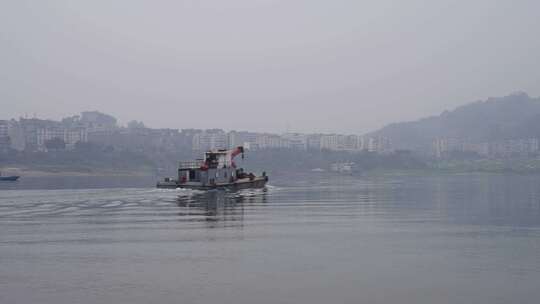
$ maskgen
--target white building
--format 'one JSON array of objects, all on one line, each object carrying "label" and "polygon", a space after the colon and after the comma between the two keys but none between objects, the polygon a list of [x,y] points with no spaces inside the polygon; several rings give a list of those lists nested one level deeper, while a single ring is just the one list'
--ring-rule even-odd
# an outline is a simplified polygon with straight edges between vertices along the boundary
[{"label": "white building", "polygon": [[0,120],[0,137],[7,137],[8,135],[9,121],[5,120]]},{"label": "white building", "polygon": [[343,135],[333,134],[331,135],[323,135],[321,138],[321,142],[320,146],[322,150],[340,151],[344,150],[345,146],[345,136]]},{"label": "white building", "polygon": [[483,156],[510,156],[513,154],[523,154],[536,153],[540,150],[538,138],[511,139],[507,140],[501,140],[490,142],[473,142],[451,138],[436,138],[433,142],[434,155],[438,158],[444,157],[446,155],[451,152],[473,152]]},{"label": "white building", "polygon": [[80,142],[84,143],[88,141],[88,133],[86,128],[72,128],[68,129],[64,129],[64,141],[66,145],[66,149],[70,150],[75,148],[76,144]]},{"label": "white building", "polygon": [[392,148],[390,139],[385,137],[379,136],[368,136],[370,137],[365,137],[363,140],[363,148],[368,151],[370,152],[379,153],[387,153],[392,151]]},{"label": "white building", "polygon": [[297,150],[306,150],[307,148],[307,137],[305,134],[297,133],[286,133],[281,136],[282,138],[288,142],[288,144],[289,148]]},{"label": "white building", "polygon": [[344,139],[344,150],[348,151],[355,152],[363,150],[363,139],[361,136],[355,135],[346,135]]},{"label": "white building", "polygon": [[489,143],[489,151],[491,155],[498,156],[509,156],[513,154],[522,154],[535,153],[539,151],[539,143],[537,138],[527,138],[523,139],[517,139],[503,140]]},{"label": "white building", "polygon": [[9,126],[9,121],[4,120],[0,120],[0,150],[9,148],[10,146]]},{"label": "white building", "polygon": [[198,151],[205,151],[219,149],[226,149],[229,147],[228,138],[227,134],[220,130],[218,131],[205,131],[198,133],[193,136],[192,149]]},{"label": "white building", "polygon": [[462,151],[463,149],[463,144],[460,140],[453,138],[437,138],[433,141],[433,145],[434,155],[438,158],[440,158],[447,154],[447,153],[457,151]]},{"label": "white building", "polygon": [[88,142],[88,134],[86,128],[74,128],[52,127],[48,127],[46,128],[40,128],[36,130],[37,140],[38,149],[42,151],[47,151],[46,144],[50,140],[57,138],[63,140],[66,146],[66,150],[71,150],[75,148],[76,144],[80,142]]},{"label": "white building", "polygon": [[324,135],[321,137],[320,144],[321,149],[329,150],[334,151],[343,151],[356,152],[361,151],[366,148],[364,148],[364,138],[360,136],[356,135],[346,135],[335,134],[331,135]]},{"label": "white building", "polygon": [[259,149],[271,149],[284,148],[288,148],[290,147],[289,142],[278,135],[272,134],[258,134],[255,140],[256,146]]},{"label": "white building", "polygon": [[36,133],[37,137],[37,141],[38,149],[42,151],[46,151],[47,150],[46,145],[47,142],[51,140],[56,138],[64,140],[64,136],[65,130],[62,128],[54,128],[50,127],[52,128],[41,128],[37,129]]}]

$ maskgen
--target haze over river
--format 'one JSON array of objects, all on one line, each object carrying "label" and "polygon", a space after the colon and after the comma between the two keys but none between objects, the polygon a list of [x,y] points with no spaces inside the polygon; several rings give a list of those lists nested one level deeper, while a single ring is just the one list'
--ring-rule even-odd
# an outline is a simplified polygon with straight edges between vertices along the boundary
[{"label": "haze over river", "polygon": [[[153,179],[123,182],[92,178],[50,179],[24,179],[16,184],[0,184],[0,303],[277,303],[538,303],[540,293],[540,176],[495,175],[400,176],[355,178],[321,174],[309,176],[271,176],[270,186],[266,190],[248,191],[236,193],[153,189]],[[74,189],[59,189],[66,185]]]}]

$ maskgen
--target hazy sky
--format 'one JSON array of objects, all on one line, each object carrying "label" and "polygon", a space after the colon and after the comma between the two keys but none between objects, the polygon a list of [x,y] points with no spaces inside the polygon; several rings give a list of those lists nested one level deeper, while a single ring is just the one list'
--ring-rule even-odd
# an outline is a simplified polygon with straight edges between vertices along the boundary
[{"label": "hazy sky", "polygon": [[213,128],[281,132],[285,131],[314,132],[365,133],[391,122],[436,114],[464,103],[493,96],[506,95],[514,91],[525,91],[534,96],[540,95],[540,1],[502,1],[492,0],[444,1],[278,0],[108,1],[42,1],[0,0],[0,119],[36,113],[38,117],[58,119],[85,110],[99,110],[112,114],[124,123],[132,119],[142,120],[151,127],[194,128]]}]

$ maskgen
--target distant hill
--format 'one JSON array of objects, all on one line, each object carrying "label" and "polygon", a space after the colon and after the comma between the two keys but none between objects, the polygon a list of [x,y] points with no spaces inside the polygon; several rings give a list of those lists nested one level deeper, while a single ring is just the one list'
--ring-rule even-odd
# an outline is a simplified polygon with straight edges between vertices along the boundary
[{"label": "distant hill", "polygon": [[508,96],[488,99],[484,101],[479,101],[461,106],[451,111],[445,111],[440,115],[425,118],[415,121],[390,124],[370,134],[384,136],[390,138],[395,148],[421,151],[425,151],[430,148],[434,139],[438,137],[457,138],[468,140],[472,142],[483,142],[504,139],[534,137],[540,137],[540,98],[531,98],[525,93],[515,93]]}]

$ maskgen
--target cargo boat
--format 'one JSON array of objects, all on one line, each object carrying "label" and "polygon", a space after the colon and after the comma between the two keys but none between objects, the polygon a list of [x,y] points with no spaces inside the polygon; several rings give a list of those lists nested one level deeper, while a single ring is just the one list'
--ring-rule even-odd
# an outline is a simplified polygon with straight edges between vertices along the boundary
[{"label": "cargo boat", "polygon": [[177,179],[171,178],[166,178],[156,184],[157,188],[182,188],[200,190],[224,189],[234,191],[243,189],[254,188],[263,188],[268,181],[268,177],[264,171],[261,176],[257,176],[252,173],[247,173],[241,168],[237,168],[233,158],[241,154],[244,159],[244,148],[241,146],[231,150],[222,149],[209,151],[204,154],[204,158],[193,161],[183,161],[179,163]]}]

